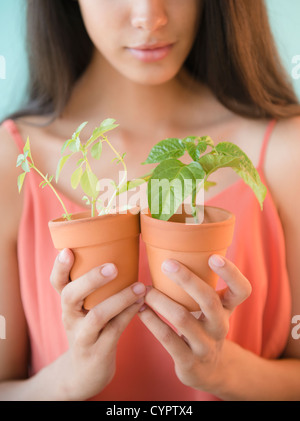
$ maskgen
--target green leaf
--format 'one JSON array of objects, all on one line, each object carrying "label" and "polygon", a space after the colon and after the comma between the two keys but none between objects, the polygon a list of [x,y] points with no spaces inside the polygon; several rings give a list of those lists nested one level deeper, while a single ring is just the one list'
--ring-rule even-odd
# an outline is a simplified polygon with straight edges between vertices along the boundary
[{"label": "green leaf", "polygon": [[26,174],[26,172],[24,172],[22,173],[18,176],[17,182],[19,194],[21,192],[25,178]]},{"label": "green leaf", "polygon": [[42,189],[46,187],[48,184],[48,182],[43,180],[39,185],[39,187],[43,188]]},{"label": "green leaf", "polygon": [[202,153],[206,151],[207,145],[204,143],[196,145],[192,142],[188,141],[190,142],[186,142],[186,148],[190,156],[193,160],[193,161],[197,161],[199,160]]},{"label": "green leaf", "polygon": [[187,150],[192,159],[195,161],[199,159],[201,154],[202,154],[206,151],[208,146],[213,147],[214,147],[214,143],[212,139],[208,136],[199,137],[193,136],[189,136],[183,140],[186,144]]},{"label": "green leaf", "polygon": [[214,153],[210,153],[203,156],[199,159],[199,161],[207,175],[208,176],[210,175],[219,169],[222,168],[230,167],[231,168],[238,167],[240,163],[241,158],[239,157],[227,156],[222,155],[218,155]]},{"label": "green leaf", "polygon": [[69,144],[69,148],[71,152],[76,153],[74,152],[79,152],[81,148],[81,142],[79,137],[77,138]]},{"label": "green leaf", "polygon": [[63,154],[68,146],[69,146],[70,143],[73,142],[73,139],[69,139],[65,141],[61,149],[61,154]]},{"label": "green leaf", "polygon": [[80,182],[81,178],[83,172],[82,167],[78,167],[73,173],[71,177],[71,185],[73,189],[76,189],[78,186]]},{"label": "green leaf", "polygon": [[87,143],[87,147],[88,146],[98,139],[99,137],[103,136],[103,134],[116,128],[120,125],[114,123],[117,121],[113,119],[110,119],[110,118],[103,121],[102,121],[100,125],[94,129],[92,136],[88,139]]},{"label": "green leaf", "polygon": [[16,167],[18,167],[22,165],[25,159],[25,158],[24,154],[20,154],[19,156],[18,154],[17,160]]},{"label": "green leaf", "polygon": [[63,213],[62,216],[63,219],[68,220],[70,221],[71,219],[72,214]]},{"label": "green leaf", "polygon": [[108,118],[101,122],[100,126],[99,128],[102,134],[103,134],[116,128],[120,125],[119,124],[115,124],[116,122],[116,120],[111,118]]},{"label": "green leaf", "polygon": [[204,143],[208,146],[212,147],[212,148],[214,147],[214,143],[213,139],[209,136],[202,136],[201,138],[200,136],[199,143]]},{"label": "green leaf", "polygon": [[84,122],[81,124],[80,125],[73,134],[72,137],[73,140],[77,139],[79,136],[81,132],[88,123],[89,122]]},{"label": "green leaf", "polygon": [[21,165],[22,168],[24,172],[28,173],[30,172],[30,168],[29,164],[27,160],[25,160]]},{"label": "green leaf", "polygon": [[144,163],[145,164],[159,163],[165,160],[172,158],[179,158],[184,155],[186,149],[186,145],[182,140],[175,138],[169,138],[159,142],[159,143],[154,146],[150,152],[148,157]]},{"label": "green leaf", "polygon": [[87,196],[83,196],[82,199],[85,203],[86,205],[90,205],[90,200]]},{"label": "green leaf", "polygon": [[95,144],[91,149],[91,156],[95,159],[100,159],[102,152],[102,142],[101,140]]},{"label": "green leaf", "polygon": [[81,158],[77,161],[76,166],[78,167],[82,165],[85,161],[85,159],[83,158]]},{"label": "green leaf", "polygon": [[144,175],[139,178],[128,181],[125,183],[118,189],[117,194],[118,195],[119,195],[127,191],[129,191],[149,181],[153,173],[154,169],[148,173]]},{"label": "green leaf", "polygon": [[248,157],[239,147],[234,144],[227,142],[222,142],[217,145],[216,150],[217,152],[227,156],[236,157],[240,158],[239,164],[233,167],[235,171],[253,191],[256,197],[259,202],[261,209],[263,208],[263,203],[266,196],[267,190],[266,186],[262,182],[258,172]]},{"label": "green leaf", "polygon": [[93,132],[91,136],[88,140],[86,145],[88,146],[98,139],[102,134],[101,128],[100,127],[96,127]]},{"label": "green leaf", "polygon": [[156,167],[148,184],[148,202],[151,214],[155,218],[163,220],[168,220],[177,210],[183,201],[195,191],[199,183],[203,181],[205,173],[201,165],[197,162],[193,162],[188,165],[186,165],[176,159],[171,158],[161,163]]},{"label": "green leaf", "polygon": [[73,154],[68,154],[70,155],[66,155],[60,158],[59,162],[57,166],[56,175],[56,182],[58,181],[59,177],[60,174],[64,166],[68,160],[72,155]]},{"label": "green leaf", "polygon": [[216,183],[211,181],[205,181],[204,185],[204,189],[206,192],[212,187],[216,186]]},{"label": "green leaf", "polygon": [[31,160],[33,164],[32,154],[31,156],[30,141],[28,136],[25,144],[25,145],[23,149],[23,152],[26,158],[27,158],[27,155]]},{"label": "green leaf", "polygon": [[61,154],[63,154],[68,147],[72,153],[73,152],[74,153],[79,151],[80,149],[81,143],[79,137],[77,138],[68,139],[64,144],[61,150]]},{"label": "green leaf", "polygon": [[96,175],[92,172],[88,170],[85,170],[80,179],[80,183],[81,187],[86,195],[94,199],[98,196],[97,186],[98,182]]}]

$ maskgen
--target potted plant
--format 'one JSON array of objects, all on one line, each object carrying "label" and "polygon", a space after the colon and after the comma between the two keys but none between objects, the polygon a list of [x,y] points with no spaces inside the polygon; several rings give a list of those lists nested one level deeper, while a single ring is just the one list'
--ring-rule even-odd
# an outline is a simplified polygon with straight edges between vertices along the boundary
[{"label": "potted plant", "polygon": [[[98,289],[86,298],[84,307],[88,310],[108,297],[135,282],[138,276],[139,240],[140,228],[139,209],[115,209],[114,200],[122,188],[126,187],[127,171],[124,154],[120,156],[105,134],[118,126],[113,119],[106,119],[95,129],[85,144],[80,139],[80,134],[87,124],[87,122],[80,125],[69,140],[65,142],[62,148],[62,155],[57,166],[56,177],[57,181],[67,161],[75,155],[79,155],[74,172],[72,174],[70,182],[73,189],[81,187],[84,194],[83,199],[90,208],[90,211],[71,215],[66,208],[61,198],[53,185],[53,176],[43,175],[35,165],[30,148],[30,143],[28,138],[22,153],[17,157],[17,166],[21,166],[23,171],[18,177],[18,187],[20,192],[26,176],[31,170],[38,172],[42,180],[40,186],[51,188],[61,205],[63,210],[62,216],[49,222],[49,228],[55,248],[59,250],[66,248],[72,249],[75,259],[70,275],[72,281],[76,279],[94,267],[110,262],[115,263],[118,269],[118,276],[112,281]],[[123,166],[123,177],[118,185],[112,182],[113,192],[106,207],[102,201],[100,194],[100,181],[92,170],[91,159],[98,161],[101,157],[104,143],[116,154],[114,160]]]},{"label": "potted plant", "polygon": [[[235,216],[226,210],[207,206],[197,203],[197,198],[201,189],[207,189],[216,184],[208,180],[214,172],[221,168],[230,167],[252,188],[262,208],[266,193],[266,188],[261,181],[258,173],[250,160],[244,152],[234,144],[227,142],[220,143],[215,146],[213,141],[209,136],[199,137],[194,136],[183,139],[168,139],[161,141],[152,148],[148,157],[144,164],[158,164],[147,179],[147,187],[148,209],[141,210],[141,234],[146,246],[150,270],[154,286],[176,301],[182,304],[190,311],[199,311],[199,306],[184,290],[169,279],[161,270],[162,261],[169,258],[177,260],[185,265],[202,279],[215,288],[218,276],[210,269],[208,263],[209,256],[214,253],[225,255],[233,237]],[[179,160],[187,153],[190,160],[187,164]]]}]

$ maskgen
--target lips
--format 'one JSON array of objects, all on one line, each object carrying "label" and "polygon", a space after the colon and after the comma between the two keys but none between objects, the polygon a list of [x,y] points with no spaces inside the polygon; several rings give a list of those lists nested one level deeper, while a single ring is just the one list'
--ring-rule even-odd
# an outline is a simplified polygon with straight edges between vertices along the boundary
[{"label": "lips", "polygon": [[133,47],[128,47],[127,50],[131,53],[133,57],[143,62],[154,62],[162,60],[168,56],[172,49],[174,44],[170,43],[158,43],[154,44],[146,44]]}]

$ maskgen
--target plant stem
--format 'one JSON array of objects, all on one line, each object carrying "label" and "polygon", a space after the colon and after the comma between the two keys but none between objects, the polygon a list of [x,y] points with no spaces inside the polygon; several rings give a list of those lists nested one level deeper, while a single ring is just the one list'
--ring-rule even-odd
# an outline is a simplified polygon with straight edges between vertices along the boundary
[{"label": "plant stem", "polygon": [[192,193],[192,201],[191,205],[193,217],[196,224],[200,223],[199,222],[198,219],[197,208],[196,201],[197,193],[197,189],[193,189],[195,190]]},{"label": "plant stem", "polygon": [[91,217],[94,217],[95,215],[95,207],[96,199],[95,201],[92,197],[91,202]]},{"label": "plant stem", "polygon": [[65,214],[67,220],[71,220],[70,216],[62,200],[53,186],[49,180],[34,166],[36,165],[30,164],[31,168],[35,170],[42,178],[52,190],[55,195],[59,201],[64,210]]},{"label": "plant stem", "polygon": [[101,211],[100,214],[101,215],[109,213],[109,211],[116,196],[118,191],[121,189],[122,185],[126,182],[127,178],[127,167],[125,163],[123,158],[121,156],[109,141],[107,137],[105,137],[104,136],[103,141],[105,141],[114,153],[118,159],[122,164],[124,169],[124,175],[121,181],[117,187],[116,188],[106,208]]}]

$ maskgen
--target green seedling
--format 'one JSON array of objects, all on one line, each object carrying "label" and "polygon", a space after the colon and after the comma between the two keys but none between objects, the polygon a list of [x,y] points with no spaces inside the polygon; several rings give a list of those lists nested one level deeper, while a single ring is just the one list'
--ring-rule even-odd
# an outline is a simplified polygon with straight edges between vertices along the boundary
[{"label": "green seedling", "polygon": [[25,179],[26,175],[32,170],[36,172],[40,176],[42,180],[39,186],[43,188],[48,186],[53,192],[60,203],[62,207],[64,212],[64,216],[67,220],[71,220],[71,215],[68,213],[64,203],[57,192],[52,183],[53,176],[44,175],[35,165],[32,157],[29,138],[28,137],[26,143],[23,149],[23,154],[20,154],[17,159],[17,167],[21,166],[23,171],[18,177],[17,181],[19,193],[21,192]]},{"label": "green seedling", "polygon": [[[221,142],[215,146],[213,140],[208,136],[199,137],[191,136],[184,139],[171,138],[160,141],[152,148],[144,164],[159,164],[146,175],[127,182],[127,167],[124,159],[126,154],[119,154],[108,139],[106,133],[118,127],[114,119],[106,119],[95,129],[85,144],[80,139],[81,131],[87,126],[87,122],[82,123],[68,140],[64,144],[61,151],[62,155],[57,166],[56,183],[67,161],[76,154],[80,154],[75,169],[71,176],[71,185],[74,190],[80,185],[84,193],[83,200],[91,207],[91,216],[108,214],[112,209],[115,197],[126,191],[133,189],[146,182],[148,203],[152,217],[163,220],[169,220],[187,198],[191,197],[191,206],[193,215],[197,223],[197,195],[201,188],[207,190],[216,184],[208,178],[219,169],[228,167],[234,170],[254,192],[262,209],[267,190],[260,178],[259,174],[246,154],[234,144],[229,142]],[[123,166],[123,176],[119,184],[113,183],[114,190],[106,207],[99,198],[100,181],[92,170],[90,159],[100,160],[102,154],[103,144],[107,144],[115,156],[113,161]],[[22,167],[23,171],[18,178],[18,187],[20,193],[24,182],[26,174],[33,170],[37,172],[42,179],[40,184],[42,188],[49,186],[61,204],[64,212],[63,216],[68,220],[72,219],[62,200],[52,184],[53,176],[43,175],[35,165],[31,153],[29,140],[28,138],[22,153],[18,156],[17,165]],[[180,159],[187,153],[192,162],[184,164]]]},{"label": "green seedling", "polygon": [[[229,167],[235,171],[253,191],[257,198],[262,209],[267,190],[265,186],[261,181],[259,174],[249,158],[239,147],[229,142],[224,142],[220,143],[215,146],[213,140],[208,136],[200,137],[193,136],[183,139],[173,138],[163,140],[156,144],[151,150],[147,159],[143,164],[158,164],[147,179],[147,195],[149,208],[153,218],[164,220],[169,220],[187,198],[191,197],[191,203],[192,213],[197,223],[197,205],[196,200],[198,192],[202,188],[207,190],[216,184],[208,179],[211,175],[221,168]],[[178,159],[182,157],[187,153],[192,162],[186,164]],[[209,147],[211,152],[206,152]]]},{"label": "green seedling", "polygon": [[[65,165],[73,155],[79,154],[79,159],[77,160],[76,167],[71,177],[71,185],[74,190],[80,185],[84,193],[83,200],[91,207],[91,217],[96,216],[96,209],[99,215],[103,215],[109,213],[113,205],[115,197],[119,194],[121,189],[128,186],[127,179],[127,169],[124,158],[126,153],[120,155],[108,139],[106,133],[118,127],[114,119],[106,119],[95,129],[85,144],[79,139],[82,131],[88,123],[86,122],[82,123],[73,134],[71,139],[68,139],[63,145],[61,152],[62,155],[57,166],[55,181],[58,182],[59,177]],[[103,144],[107,144],[113,152],[115,156],[113,160],[118,164],[121,163],[123,167],[123,177],[118,185],[114,184],[114,191],[109,201],[107,206],[104,206],[99,196],[99,185],[100,181],[92,170],[90,159],[100,160],[102,153]],[[54,177],[42,174],[35,165],[31,155],[29,139],[28,138],[23,150],[23,154],[19,155],[17,161],[17,166],[21,166],[23,171],[18,177],[18,188],[20,193],[24,182],[26,174],[33,170],[37,172],[42,179],[40,186],[43,188],[47,186],[50,187],[62,206],[65,219],[70,220],[71,216],[68,212],[63,202],[52,183]],[[66,151],[70,153],[63,155]]]}]

